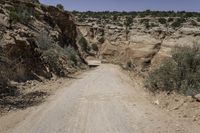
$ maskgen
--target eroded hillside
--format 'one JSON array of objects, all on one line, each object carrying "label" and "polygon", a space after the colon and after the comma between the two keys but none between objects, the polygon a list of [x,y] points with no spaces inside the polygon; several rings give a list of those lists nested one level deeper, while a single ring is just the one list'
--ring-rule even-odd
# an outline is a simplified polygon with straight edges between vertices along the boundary
[{"label": "eroded hillside", "polygon": [[[48,6],[40,4],[38,1],[7,0],[6,0],[0,2],[0,107],[5,106],[7,104],[16,104],[16,100],[14,103],[8,100],[11,100],[10,96],[19,96],[21,92],[19,92],[15,85],[11,84],[11,80],[13,84],[14,83],[25,82],[29,80],[37,80],[41,81],[45,79],[50,79],[54,76],[64,77],[79,70],[87,67],[85,60],[85,56],[87,55],[87,42],[83,42],[84,38],[77,28],[72,14],[68,12],[53,6]],[[3,99],[8,96],[7,100]]]},{"label": "eroded hillside", "polygon": [[74,12],[76,17],[77,23],[80,29],[83,34],[92,45],[97,45],[99,48],[98,57],[106,61],[122,64],[124,67],[131,66],[143,66],[139,68],[146,68],[153,65],[159,64],[160,60],[164,57],[170,56],[170,52],[173,47],[177,45],[189,45],[189,46],[198,41],[200,33],[200,15],[197,13],[177,12],[179,13],[171,12],[155,12],[147,11],[145,12],[132,12],[128,13],[124,12]]}]

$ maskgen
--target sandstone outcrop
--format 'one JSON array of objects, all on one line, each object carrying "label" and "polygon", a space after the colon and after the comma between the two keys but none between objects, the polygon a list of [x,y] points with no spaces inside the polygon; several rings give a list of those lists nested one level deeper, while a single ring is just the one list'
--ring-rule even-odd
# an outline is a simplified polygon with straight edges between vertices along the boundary
[{"label": "sandstone outcrop", "polygon": [[[159,21],[159,17],[155,18],[151,17],[141,18],[138,16],[133,19],[131,26],[127,29],[125,25],[123,25],[123,21],[126,16],[118,16],[118,22],[122,24],[118,25],[117,22],[112,21],[112,17],[105,19],[101,19],[102,23],[98,23],[98,19],[94,19],[93,22],[87,22],[93,17],[88,15],[85,19],[85,21],[78,24],[79,27],[83,34],[87,39],[87,40],[92,42],[98,44],[100,49],[99,54],[99,58],[107,60],[111,62],[117,63],[125,65],[129,62],[133,62],[135,66],[140,66],[144,68],[151,66],[157,66],[163,58],[170,56],[171,49],[177,45],[192,45],[199,40],[199,35],[200,29],[199,24],[195,19],[197,18],[188,18],[185,23],[178,28],[172,28],[172,22],[168,22],[165,24],[161,24]],[[190,21],[195,21],[198,25],[194,25],[190,24]],[[104,42],[99,41],[98,38],[103,38]],[[79,14],[75,17],[79,20]],[[101,24],[105,21],[108,23]],[[149,25],[146,24],[147,21]],[[168,18],[164,18],[167,20]]]},{"label": "sandstone outcrop", "polygon": [[[0,66],[1,76],[2,82],[11,80],[18,81],[25,81],[33,79],[42,80],[40,79],[46,78],[50,79],[54,75],[61,76],[65,76],[78,70],[86,67],[85,57],[87,54],[81,46],[79,41],[82,35],[79,30],[76,26],[73,15],[67,11],[63,11],[55,7],[43,5],[37,2],[35,3],[30,1],[16,0],[5,0],[0,2]],[[0,84],[0,88],[4,88],[5,84]]]}]

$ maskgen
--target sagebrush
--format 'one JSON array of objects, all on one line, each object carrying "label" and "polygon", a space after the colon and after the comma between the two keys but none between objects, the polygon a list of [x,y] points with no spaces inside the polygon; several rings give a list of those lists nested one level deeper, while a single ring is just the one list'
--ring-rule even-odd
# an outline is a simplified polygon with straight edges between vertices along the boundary
[{"label": "sagebrush", "polygon": [[28,25],[32,19],[32,17],[38,16],[38,15],[34,10],[33,8],[22,5],[18,6],[20,7],[16,7],[10,11],[9,17],[10,21],[9,19],[11,26],[14,22],[15,23],[19,22],[25,25]]},{"label": "sagebrush", "polygon": [[150,72],[146,83],[147,83],[147,87],[152,91],[167,91],[169,92],[174,91],[187,95],[194,95],[200,92],[200,49],[199,45],[196,44],[192,46],[176,46],[172,51],[172,56],[161,63],[160,67]]}]

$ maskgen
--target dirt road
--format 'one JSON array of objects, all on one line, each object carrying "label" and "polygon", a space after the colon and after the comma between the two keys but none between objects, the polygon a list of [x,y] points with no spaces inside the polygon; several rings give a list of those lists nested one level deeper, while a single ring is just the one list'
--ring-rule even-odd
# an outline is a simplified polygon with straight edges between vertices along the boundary
[{"label": "dirt road", "polygon": [[[14,125],[9,125],[10,122],[15,119],[16,115],[6,116],[0,119],[0,133],[7,133],[178,133],[176,132],[185,133],[200,133],[200,128],[196,125],[192,125],[181,119],[177,118],[172,115],[165,112],[150,103],[152,102],[148,100],[148,95],[140,86],[140,84],[135,81],[131,81],[128,76],[121,72],[119,67],[112,65],[102,65],[94,70],[82,74],[79,79],[76,80],[67,87],[60,90],[45,103],[29,111],[24,118],[20,120]],[[128,84],[132,82],[133,85]]]}]

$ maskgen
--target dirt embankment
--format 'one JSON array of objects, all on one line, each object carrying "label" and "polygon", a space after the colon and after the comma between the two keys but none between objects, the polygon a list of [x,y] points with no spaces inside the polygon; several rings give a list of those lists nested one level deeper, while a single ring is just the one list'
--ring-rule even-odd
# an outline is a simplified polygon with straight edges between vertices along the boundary
[{"label": "dirt embankment", "polygon": [[175,115],[174,116],[189,122],[192,123],[199,125],[200,125],[200,104],[199,100],[194,97],[189,96],[185,96],[181,94],[179,94],[175,92],[157,92],[153,93],[146,88],[144,84],[145,84],[145,80],[144,77],[141,76],[141,73],[130,71],[125,71],[125,73],[131,77],[132,81],[138,81],[137,84],[141,87],[148,93],[149,97],[148,97],[151,104],[158,108],[162,109],[165,112],[171,114]]}]

